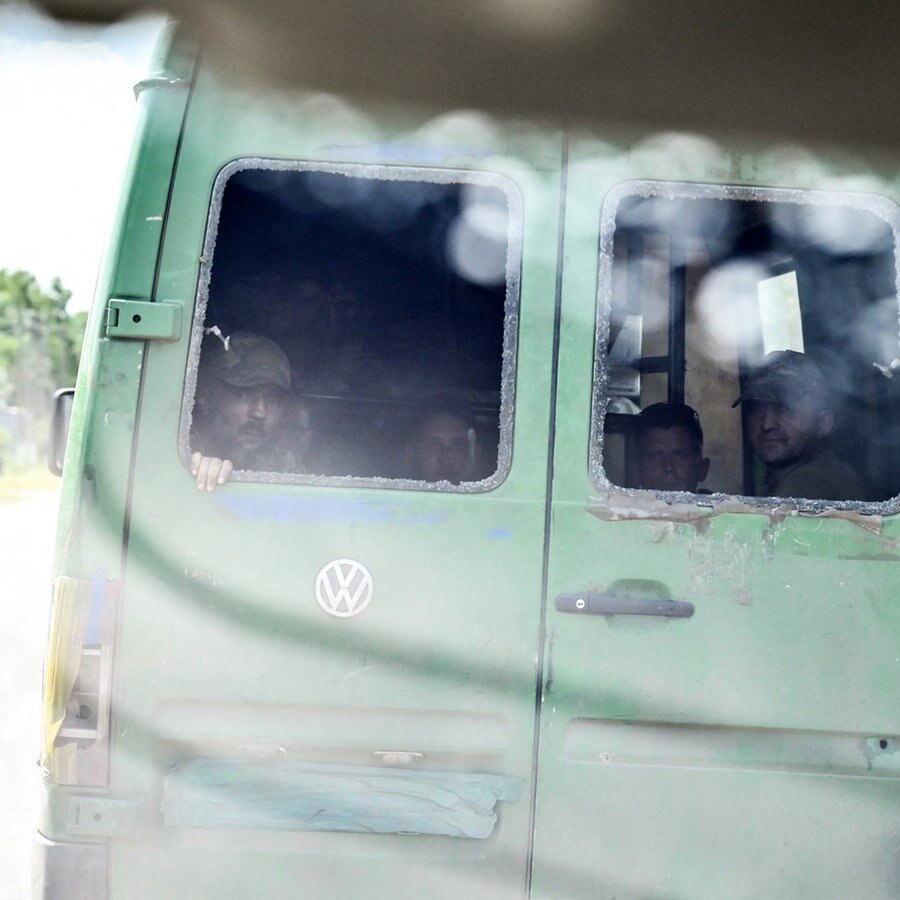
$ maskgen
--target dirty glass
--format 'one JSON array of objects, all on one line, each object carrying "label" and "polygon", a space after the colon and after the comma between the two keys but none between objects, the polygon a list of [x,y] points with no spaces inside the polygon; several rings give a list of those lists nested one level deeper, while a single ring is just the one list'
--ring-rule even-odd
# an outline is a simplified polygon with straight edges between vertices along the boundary
[{"label": "dirty glass", "polygon": [[633,182],[614,191],[604,207],[601,240],[597,367],[594,398],[594,478],[629,488],[833,502],[838,505],[883,500],[900,494],[900,464],[897,453],[900,403],[898,329],[897,205],[876,195]]},{"label": "dirty glass", "polygon": [[461,171],[241,160],[224,169],[214,191],[200,283],[181,439],[189,452],[235,457],[235,479],[339,483],[348,478],[385,486],[437,490],[488,490],[504,479],[510,455],[521,213],[516,188],[499,176]]}]

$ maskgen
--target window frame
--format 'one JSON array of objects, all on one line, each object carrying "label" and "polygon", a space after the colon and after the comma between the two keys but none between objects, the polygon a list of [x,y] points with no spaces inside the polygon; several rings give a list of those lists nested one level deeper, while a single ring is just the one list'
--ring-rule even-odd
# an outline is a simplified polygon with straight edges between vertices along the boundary
[{"label": "window frame", "polygon": [[228,482],[266,483],[354,488],[370,488],[454,494],[485,493],[496,489],[507,480],[512,467],[514,418],[518,348],[518,333],[523,253],[524,205],[519,186],[507,175],[492,171],[374,163],[332,162],[247,156],[231,160],[219,170],[213,184],[204,234],[182,399],[177,451],[183,464],[189,471],[191,452],[190,437],[201,347],[203,341],[218,231],[224,197],[228,183],[235,174],[249,170],[279,172],[314,172],[389,181],[421,181],[444,185],[471,185],[499,189],[506,198],[508,215],[502,338],[500,367],[497,463],[494,473],[478,481],[451,484],[385,476],[351,475],[327,475],[235,469]]},{"label": "window frame", "polygon": [[604,431],[607,413],[608,345],[613,307],[614,240],[619,203],[628,197],[792,203],[799,205],[842,206],[871,213],[884,221],[892,230],[894,237],[894,281],[898,310],[898,355],[900,351],[900,206],[885,195],[819,190],[652,180],[622,181],[608,192],[601,205],[595,319],[594,352],[588,463],[588,475],[595,494],[590,505],[600,514],[618,518],[660,518],[693,519],[721,512],[771,513],[775,509],[795,510],[802,513],[840,517],[890,515],[900,511],[900,494],[880,501],[853,500],[847,501],[758,496],[720,492],[707,494],[625,487],[610,481],[604,469]]}]

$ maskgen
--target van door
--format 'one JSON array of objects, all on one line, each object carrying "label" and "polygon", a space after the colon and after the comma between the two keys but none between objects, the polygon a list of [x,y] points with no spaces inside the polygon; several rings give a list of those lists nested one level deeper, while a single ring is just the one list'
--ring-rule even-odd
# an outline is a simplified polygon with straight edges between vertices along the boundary
[{"label": "van door", "polygon": [[[115,674],[112,792],[139,804],[134,826],[111,837],[109,878],[113,897],[522,896],[526,882],[545,514],[555,247],[560,151],[499,138],[476,122],[408,123],[378,141],[359,115],[318,96],[272,109],[222,93],[200,77],[186,122],[159,279],[159,298],[182,304],[192,326],[179,342],[153,344],[145,364]],[[234,352],[247,332],[266,340],[269,370],[290,371],[291,418],[277,440],[294,461],[242,466],[215,492],[197,491],[189,468],[192,452],[212,452],[197,435],[205,359]],[[433,449],[419,427],[431,404],[465,419],[465,473],[430,472],[414,458]]]},{"label": "van door", "polygon": [[[897,390],[892,380],[879,374],[897,354],[896,206],[892,201],[644,181],[615,187],[621,172],[575,148],[569,180],[554,470],[546,642],[533,879],[534,897],[621,897],[898,896],[896,854],[900,769],[898,538],[896,465],[880,449],[886,439],[897,447]],[[802,352],[830,361],[828,383],[844,392],[843,426],[835,428],[831,444],[865,474],[881,502],[832,502],[762,496],[760,465],[744,435],[741,408],[731,408],[762,352],[789,347],[792,333],[806,339]],[[634,470],[637,411],[658,401],[693,405],[706,431],[705,456],[713,460],[708,481],[693,492],[640,489]],[[767,347],[765,297],[787,259],[796,275],[794,293],[777,306],[783,327],[775,345]],[[804,240],[788,240],[785,222],[802,229]]]}]

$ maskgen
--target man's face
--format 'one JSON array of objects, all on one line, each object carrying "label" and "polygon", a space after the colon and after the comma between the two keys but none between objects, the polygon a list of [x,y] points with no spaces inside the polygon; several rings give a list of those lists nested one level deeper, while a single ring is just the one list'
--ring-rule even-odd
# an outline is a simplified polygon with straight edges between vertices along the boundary
[{"label": "man's face", "polygon": [[769,401],[753,400],[748,401],[748,424],[750,441],[756,453],[767,466],[782,468],[815,455],[819,442],[829,434],[833,426],[833,418],[830,411],[822,411],[811,398],[802,398],[790,404]]},{"label": "man's face", "polygon": [[231,459],[237,468],[252,468],[256,457],[271,446],[281,426],[289,401],[289,395],[281,388],[274,385],[264,385],[242,388],[219,381],[213,394],[210,411],[213,439],[211,443],[219,456]]},{"label": "man's face", "polygon": [[455,484],[473,479],[475,466],[474,447],[474,437],[465,421],[452,413],[441,413],[428,418],[418,432],[413,448],[413,465],[416,478],[432,482],[445,480]]},{"label": "man's face", "polygon": [[639,462],[640,484],[644,489],[696,492],[698,483],[705,479],[709,468],[709,460],[703,457],[701,448],[688,429],[680,426],[649,428],[641,438],[639,450]]}]

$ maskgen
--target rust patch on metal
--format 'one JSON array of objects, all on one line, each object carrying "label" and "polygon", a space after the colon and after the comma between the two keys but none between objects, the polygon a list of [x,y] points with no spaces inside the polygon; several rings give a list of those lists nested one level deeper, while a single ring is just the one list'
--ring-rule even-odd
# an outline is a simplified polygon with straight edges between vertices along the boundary
[{"label": "rust patch on metal", "polygon": [[777,527],[790,518],[838,519],[849,522],[876,536],[881,537],[892,546],[897,546],[900,542],[883,538],[883,514],[871,510],[871,505],[852,507],[844,505],[826,505],[826,501],[767,502],[766,498],[752,498],[717,495],[661,495],[646,491],[610,486],[609,490],[599,491],[589,497],[585,508],[588,513],[604,521],[653,520],[691,524],[702,534],[708,529],[710,519],[714,516],[728,514],[767,516],[771,527]]}]

